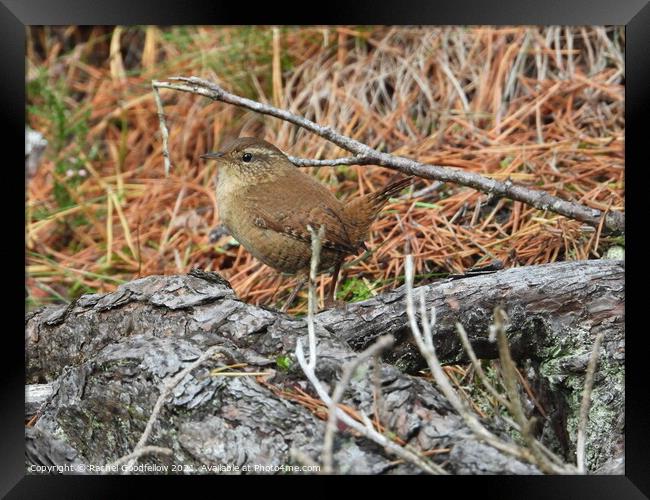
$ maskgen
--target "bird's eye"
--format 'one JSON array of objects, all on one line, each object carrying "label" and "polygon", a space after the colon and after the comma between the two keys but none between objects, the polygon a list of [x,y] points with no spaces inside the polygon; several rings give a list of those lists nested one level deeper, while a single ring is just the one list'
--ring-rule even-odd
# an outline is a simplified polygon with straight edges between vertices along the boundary
[{"label": "bird's eye", "polygon": [[242,155],[242,160],[247,163],[251,161],[252,159],[252,154],[247,152]]}]

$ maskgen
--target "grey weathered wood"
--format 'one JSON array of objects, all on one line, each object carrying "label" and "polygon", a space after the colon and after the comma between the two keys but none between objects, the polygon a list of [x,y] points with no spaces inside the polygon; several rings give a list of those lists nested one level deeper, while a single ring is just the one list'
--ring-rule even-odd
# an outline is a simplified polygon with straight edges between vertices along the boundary
[{"label": "grey weathered wood", "polygon": [[[279,356],[293,357],[296,339],[307,335],[305,321],[239,301],[224,280],[214,273],[193,272],[185,276],[153,276],[127,283],[111,294],[84,296],[67,306],[52,306],[30,313],[26,318],[27,382],[57,382],[58,387],[30,434],[30,457],[49,456],[53,435],[68,456],[86,463],[103,464],[130,452],[143,430],[163,381],[179,371],[211,345],[221,344],[227,352],[224,358],[208,362],[179,385],[159,418],[149,443],[173,449],[174,457],[145,457],[142,463],[191,465],[196,473],[206,464],[262,464],[277,466],[290,463],[288,450],[294,446],[318,461],[325,423],[304,407],[278,393],[295,394],[296,387],[313,394],[296,364],[286,373],[275,364]],[[564,308],[552,304],[569,302],[568,290],[553,300],[556,289],[532,268],[503,271],[487,277],[465,279],[441,285],[449,311],[454,311],[453,299],[460,300],[459,316],[469,307],[459,299],[487,306],[483,280],[504,276],[521,309],[508,309],[515,325],[527,325],[526,314],[534,316],[533,324],[522,332],[512,330],[513,344],[522,346],[535,341],[534,354],[541,355],[553,346],[552,328],[559,327],[564,339],[564,357],[552,356],[559,371],[550,375],[561,386],[569,377],[580,381],[583,349],[570,353],[578,338],[585,340],[608,320],[614,336],[622,327],[623,263],[606,261],[551,266],[544,272],[557,282],[568,276],[594,291],[584,317],[554,319]],[[449,447],[452,452],[435,456],[452,473],[535,473],[536,469],[495,451],[486,453],[433,385],[385,363],[380,370],[383,403],[380,413],[389,430],[420,450]],[[316,326],[319,343],[318,375],[323,380],[334,384],[343,363],[355,355],[346,339],[358,347],[380,334],[393,332],[405,347],[403,299],[398,291],[362,304],[318,314]],[[341,472],[372,473],[416,472],[412,466],[391,464],[394,458],[363,439],[342,432],[337,439],[334,459]],[[368,376],[355,379],[342,402],[373,415],[373,389]],[[468,330],[479,353],[489,356],[491,349],[482,335],[490,321],[489,314],[468,313]],[[210,368],[241,362],[249,363],[248,370],[271,372],[267,378],[209,376]],[[446,361],[458,359],[454,337],[441,335],[440,330],[435,340]],[[606,443],[589,442],[597,451],[588,462],[593,468],[615,455]],[[542,286],[544,300],[532,301],[528,309],[523,288]],[[596,397],[607,396],[608,380],[596,377]],[[615,354],[618,340],[606,335],[605,352]],[[608,356],[604,365],[622,370],[622,358]],[[428,300],[436,296],[435,286],[426,288]],[[622,401],[622,394],[611,394],[610,404]],[[353,329],[365,335],[355,342],[351,336]],[[439,310],[441,325],[451,321]],[[611,305],[618,300],[621,311]],[[509,299],[505,288],[501,299]]]},{"label": "grey weathered wood", "polygon": [[[532,357],[548,359],[548,343],[553,348],[557,339],[548,339],[547,335],[564,336],[569,342],[573,327],[588,330],[589,338],[580,338],[586,346],[602,328],[614,325],[621,335],[624,316],[624,261],[590,260],[514,268],[462,279],[445,280],[416,289],[416,293],[424,292],[427,306],[436,308],[438,319],[435,335],[438,341],[437,352],[441,359],[450,362],[466,360],[455,326],[456,322],[463,324],[480,358],[498,358],[496,343],[487,342],[487,327],[490,323],[495,306],[503,305],[510,319],[511,347],[516,357]],[[380,335],[392,334],[403,343],[388,357],[405,369],[413,371],[425,365],[420,358],[413,355],[414,349],[405,309],[405,287],[394,290],[362,302],[347,305],[345,309],[328,310],[317,315],[317,321],[358,349],[364,348]],[[623,340],[619,334],[616,339],[609,335],[607,340]]]},{"label": "grey weathered wood", "polygon": [[54,387],[54,383],[50,383],[46,384],[33,384],[25,386],[25,416],[30,417],[36,414],[41,407],[53,393]]},{"label": "grey weathered wood", "polygon": [[[596,468],[623,450],[624,430],[624,373],[625,351],[624,311],[625,297],[624,260],[597,260],[566,262],[510,269],[469,278],[443,281],[422,287],[428,307],[436,307],[438,321],[434,339],[438,355],[446,362],[466,361],[466,357],[455,329],[456,321],[463,325],[479,358],[498,358],[496,344],[488,342],[488,328],[495,305],[503,305],[510,319],[508,334],[513,355],[517,358],[529,360],[529,371],[534,372],[539,384],[536,391],[552,411],[551,418],[544,423],[546,433],[553,431],[568,459],[574,460],[576,429],[585,371],[594,340],[601,331],[606,331],[589,420],[587,449],[589,463]],[[424,366],[410,335],[404,304],[404,287],[369,300],[348,306],[345,310],[325,311],[317,316],[318,323],[343,338],[356,349],[362,349],[380,335],[394,334],[397,345],[385,359],[404,370],[413,372]]]}]

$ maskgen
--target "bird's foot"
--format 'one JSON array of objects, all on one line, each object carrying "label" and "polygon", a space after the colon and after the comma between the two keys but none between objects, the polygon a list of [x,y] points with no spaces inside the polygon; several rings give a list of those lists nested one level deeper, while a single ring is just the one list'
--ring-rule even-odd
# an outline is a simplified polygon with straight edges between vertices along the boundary
[{"label": "bird's foot", "polygon": [[227,227],[222,224],[216,226],[209,232],[208,239],[210,243],[215,243],[223,236],[231,234]]}]

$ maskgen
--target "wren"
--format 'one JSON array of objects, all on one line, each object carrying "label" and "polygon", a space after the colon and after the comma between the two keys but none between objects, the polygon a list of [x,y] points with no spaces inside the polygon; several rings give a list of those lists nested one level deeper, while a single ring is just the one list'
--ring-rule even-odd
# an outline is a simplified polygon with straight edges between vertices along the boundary
[{"label": "wren", "polygon": [[311,258],[311,236],[307,226],[317,229],[324,225],[325,232],[321,247],[320,272],[333,268],[333,278],[326,306],[334,303],[334,293],[341,264],[346,257],[366,248],[364,243],[372,223],[388,200],[412,181],[410,176],[391,183],[379,191],[344,202],[339,201],[324,185],[292,164],[284,153],[272,144],[257,138],[242,137],[233,141],[221,151],[204,154],[201,158],[217,160],[218,174],[216,192],[220,220],[235,239],[258,260],[281,272],[299,275],[299,282],[282,308],[285,312],[308,277]]}]

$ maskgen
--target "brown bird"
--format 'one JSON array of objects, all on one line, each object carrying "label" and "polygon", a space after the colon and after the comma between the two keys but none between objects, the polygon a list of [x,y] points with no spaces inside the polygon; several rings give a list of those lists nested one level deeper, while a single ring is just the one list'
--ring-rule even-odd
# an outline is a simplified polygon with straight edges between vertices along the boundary
[{"label": "brown bird", "polygon": [[217,160],[219,169],[216,192],[220,219],[235,239],[256,258],[278,271],[299,275],[300,281],[281,310],[286,310],[308,277],[311,257],[311,235],[306,226],[316,229],[325,225],[319,270],[335,269],[327,303],[333,304],[336,282],[342,261],[349,255],[353,255],[366,248],[364,243],[371,224],[390,197],[397,193],[412,181],[411,176],[391,183],[379,192],[371,193],[344,203],[338,200],[327,188],[292,164],[284,153],[272,144],[260,139],[244,137],[232,142],[221,151],[204,154],[201,158]]}]

